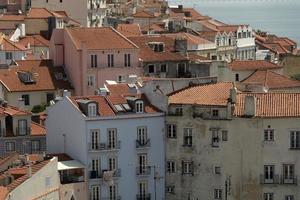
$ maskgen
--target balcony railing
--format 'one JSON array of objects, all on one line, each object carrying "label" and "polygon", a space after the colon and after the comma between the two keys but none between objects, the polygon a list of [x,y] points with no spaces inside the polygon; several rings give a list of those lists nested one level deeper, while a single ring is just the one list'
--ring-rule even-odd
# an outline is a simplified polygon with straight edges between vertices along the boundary
[{"label": "balcony railing", "polygon": [[136,148],[144,148],[152,146],[151,145],[150,139],[148,139],[144,141],[138,140],[136,140]]},{"label": "balcony railing", "polygon": [[286,177],[282,175],[281,178],[281,184],[292,184],[297,185],[297,176],[291,177]]},{"label": "balcony railing", "polygon": [[149,193],[145,193],[147,194],[137,194],[136,197],[137,200],[151,200],[151,194]]},{"label": "balcony railing", "polygon": [[[108,178],[110,177],[105,177],[105,172],[109,172],[109,170],[103,170],[101,171],[90,171],[89,174],[89,178],[92,179],[99,179],[104,178]],[[113,170],[112,173],[112,177],[121,177],[121,169],[115,169],[117,170]]]},{"label": "balcony railing", "polygon": [[31,128],[27,127],[28,128],[21,128],[17,127],[16,130],[16,135],[21,136],[30,135],[31,131]]},{"label": "balcony railing", "polygon": [[89,179],[98,179],[103,177],[103,175],[102,171],[90,171],[89,174]]},{"label": "balcony railing", "polygon": [[119,150],[121,145],[121,141],[116,142],[115,144],[111,143],[112,144],[102,143],[89,143],[89,151],[103,151],[107,150],[105,151],[110,150]]},{"label": "balcony railing", "polygon": [[136,168],[136,175],[140,176],[140,175],[144,176],[142,175],[150,175],[151,173],[151,166],[140,166]]},{"label": "balcony railing", "polygon": [[279,184],[280,182],[279,175],[274,175],[273,178],[265,178],[265,176],[266,175],[262,174],[260,176],[260,183],[263,184]]}]

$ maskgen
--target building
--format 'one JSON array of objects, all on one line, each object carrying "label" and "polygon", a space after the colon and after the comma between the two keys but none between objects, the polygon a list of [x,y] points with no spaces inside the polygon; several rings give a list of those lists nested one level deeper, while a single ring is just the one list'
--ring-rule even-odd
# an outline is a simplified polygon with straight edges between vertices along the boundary
[{"label": "building", "polygon": [[[43,107],[47,105],[58,96],[62,96],[64,90],[71,90],[72,86],[68,80],[63,68],[61,67],[53,67],[52,60],[25,60],[21,61],[17,61],[5,69],[0,69],[0,97],[8,102],[8,104],[18,107],[21,107],[21,109],[31,110],[35,107]],[[22,99],[25,101],[20,104],[20,99]],[[38,111],[41,112],[42,110]]]},{"label": "building", "polygon": [[19,12],[25,12],[28,7],[28,1],[26,0],[20,0],[12,1],[6,0],[2,0],[0,1],[1,13],[8,13],[17,14]]},{"label": "building", "polygon": [[166,119],[166,172],[166,186],[167,190],[166,199],[225,199],[236,200],[241,199],[245,200],[256,199],[299,199],[297,180],[299,160],[296,152],[299,147],[299,111],[300,99],[299,93],[278,92],[274,93],[245,93],[237,91],[233,83],[227,82],[194,86],[169,94],[169,110]]},{"label": "building", "polygon": [[7,105],[7,103],[2,101],[1,108],[0,116],[1,126],[0,151],[0,155],[3,156],[9,154],[13,152],[17,152],[21,154],[32,153],[44,153],[46,150],[46,129],[42,126],[36,123],[31,121],[32,114],[30,112],[24,111],[12,106]]},{"label": "building", "polygon": [[32,7],[43,8],[47,8],[48,10],[55,11],[65,11],[69,14],[71,18],[78,22],[83,26],[88,27],[95,27],[102,26],[102,24],[103,20],[106,15],[106,10],[107,6],[105,0],[81,0],[77,1],[69,0],[54,0],[50,1],[38,0],[31,0]]},{"label": "building", "polygon": [[165,170],[164,162],[165,158],[164,149],[164,114],[156,108],[150,104],[143,94],[137,94],[137,89],[135,85],[119,84],[106,84],[105,89],[102,89],[101,96],[66,97],[47,110],[46,126],[49,133],[47,139],[47,145],[48,151],[52,153],[59,152],[65,152],[88,167],[87,172],[88,176],[88,187],[91,200],[107,199],[156,199],[164,199],[165,187],[165,182],[164,178]]},{"label": "building", "polygon": [[50,56],[54,62],[54,66],[60,66],[64,65],[69,78],[75,90],[75,95],[93,95],[98,88],[102,87],[106,80],[112,80],[122,82],[126,80],[128,76],[134,74],[140,76],[143,70],[139,67],[139,62],[138,58],[139,48],[131,41],[111,27],[109,28],[103,27],[101,28],[67,28],[63,30],[56,30],[53,35],[50,42]]}]

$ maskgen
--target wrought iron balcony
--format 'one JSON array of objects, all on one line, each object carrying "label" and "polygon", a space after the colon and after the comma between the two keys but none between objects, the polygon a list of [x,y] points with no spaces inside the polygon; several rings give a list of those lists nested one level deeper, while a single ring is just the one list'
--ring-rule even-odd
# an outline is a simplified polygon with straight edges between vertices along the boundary
[{"label": "wrought iron balcony", "polygon": [[274,174],[273,177],[274,178],[266,178],[264,174],[261,174],[260,177],[260,183],[263,184],[278,184],[280,183],[280,179],[278,174]]},{"label": "wrought iron balcony", "polygon": [[[107,178],[109,178],[108,176],[106,177],[105,172],[110,172],[110,170],[104,169],[106,170],[98,171],[90,171],[89,174],[89,178],[92,179]],[[115,170],[111,170],[112,174],[112,177],[117,178],[117,177],[121,177],[121,169],[117,169]]]},{"label": "wrought iron balcony", "polygon": [[136,168],[136,175],[140,176],[149,175],[151,174],[151,166],[140,166]]},{"label": "wrought iron balcony", "polygon": [[89,151],[104,151],[115,150],[119,150],[121,145],[120,146],[121,142],[122,141],[119,141],[115,143],[89,143]]},{"label": "wrought iron balcony", "polygon": [[152,146],[151,145],[150,139],[148,139],[144,141],[138,140],[136,140],[136,148],[144,148]]},{"label": "wrought iron balcony", "polygon": [[282,175],[281,178],[281,184],[290,184],[297,185],[297,176],[286,177]]},{"label": "wrought iron balcony", "polygon": [[151,200],[151,194],[149,193],[145,193],[147,194],[137,194],[136,196],[136,200]]}]

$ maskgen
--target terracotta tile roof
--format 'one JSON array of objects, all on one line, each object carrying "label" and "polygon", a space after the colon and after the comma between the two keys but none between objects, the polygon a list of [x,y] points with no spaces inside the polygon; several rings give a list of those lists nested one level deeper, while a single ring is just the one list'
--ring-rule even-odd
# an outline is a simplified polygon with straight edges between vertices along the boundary
[{"label": "terracotta tile roof", "polygon": [[224,26],[217,26],[218,31],[221,32],[236,32],[238,29],[239,25],[226,25]]},{"label": "terracotta tile roof", "polygon": [[25,15],[1,15],[0,17],[0,21],[24,21],[25,17]]},{"label": "terracotta tile roof", "polygon": [[71,158],[68,154],[62,153],[57,153],[55,154],[48,154],[48,156],[53,157],[57,157],[58,158],[58,162],[66,161],[73,160],[73,158]]},{"label": "terracotta tile roof", "polygon": [[0,50],[1,51],[26,51],[27,49],[23,45],[13,42],[6,38],[2,36],[1,38],[0,36],[0,43],[2,46],[2,50]]},{"label": "terracotta tile roof", "polygon": [[209,18],[208,16],[204,16],[202,15],[197,11],[193,8],[181,8],[183,9],[177,8],[173,8],[169,9],[171,10],[171,17],[180,17],[179,13],[180,14],[181,12],[186,19],[197,20],[201,20]]},{"label": "terracotta tile roof", "polygon": [[7,162],[8,161],[10,161],[10,159],[16,156],[17,158],[19,154],[16,152],[12,152],[14,153],[10,153],[6,155],[5,156],[5,157],[0,158],[0,166]]},{"label": "terracotta tile roof", "polygon": [[31,136],[45,136],[46,134],[46,128],[43,126],[37,123],[33,122],[31,122]]},{"label": "terracotta tile roof", "polygon": [[62,18],[65,16],[63,16],[58,13],[52,12],[45,8],[31,8],[28,12],[26,16],[27,19],[49,19],[47,18],[52,17]]},{"label": "terracotta tile roof", "polygon": [[108,90],[109,90],[111,96],[112,95],[119,95],[128,94],[129,92],[129,88],[128,84],[122,83],[118,84],[107,84],[105,85]]},{"label": "terracotta tile roof", "polygon": [[214,106],[227,106],[228,100],[230,95],[230,91],[233,87],[233,83],[227,82],[222,82],[214,84],[202,85],[201,85],[189,87],[185,89],[169,94],[169,103],[172,104],[184,104]]},{"label": "terracotta tile roof", "polygon": [[178,38],[182,38],[187,39],[189,45],[197,45],[210,44],[214,44],[214,43],[201,37],[194,35],[193,35],[189,33],[180,32],[178,33],[164,34],[168,37],[170,37],[174,39]]},{"label": "terracotta tile roof", "polygon": [[[64,76],[64,71],[62,67],[53,67],[51,60],[23,60],[21,61],[17,61],[18,66],[10,66],[9,69],[0,69],[0,81],[8,91],[12,92],[23,91],[41,91],[48,90],[67,89],[71,89],[72,87],[70,83],[67,80],[59,79],[55,76],[60,75]],[[28,72],[33,74],[34,83],[26,84],[21,81],[19,77],[18,72]]]},{"label": "terracotta tile roof", "polygon": [[31,36],[27,36],[20,38],[20,39],[18,43],[18,44],[22,44],[21,45],[28,48],[28,46],[26,45],[30,44],[30,46],[37,47],[49,47],[50,45],[50,41],[44,38],[40,35],[29,35]]},{"label": "terracotta tile roof", "polygon": [[138,36],[142,35],[139,24],[119,24],[117,28],[117,31],[126,37],[137,36]]},{"label": "terracotta tile roof", "polygon": [[0,198],[1,200],[5,200],[7,196],[9,193],[7,187],[1,186],[0,187]]},{"label": "terracotta tile roof", "polygon": [[[130,37],[130,41],[131,40],[140,48],[139,57],[142,61],[147,62],[155,62],[160,61],[158,62],[177,61],[187,61],[188,59],[178,53],[174,52],[174,39],[167,37],[163,35],[151,35],[153,36],[147,35],[143,35],[145,36],[135,37]],[[162,52],[156,52],[151,49],[148,44],[152,42],[159,42],[164,43],[164,51]]]},{"label": "terracotta tile roof", "polygon": [[145,11],[140,11],[136,12],[136,13],[132,15],[132,17],[137,18],[155,18],[157,17],[153,14],[149,12]]},{"label": "terracotta tile roof", "polygon": [[81,49],[81,42],[85,42],[86,44],[87,49],[94,50],[118,49],[137,49],[138,47],[124,36],[122,35],[114,29],[110,27],[88,28],[82,28],[76,27],[78,28],[66,28],[66,31],[72,39],[74,44],[75,45],[77,49]]},{"label": "terracotta tile roof", "polygon": [[158,23],[151,23],[150,25],[146,25],[141,28],[143,33],[145,33],[150,31],[154,31],[156,33],[163,33],[168,31],[165,28],[165,27],[164,23],[156,22]]},{"label": "terracotta tile roof", "polygon": [[[10,184],[7,187],[10,192],[12,191],[24,182],[29,178],[27,174],[26,174],[15,180]],[[43,168],[43,167],[49,163],[49,160],[44,160],[46,161],[43,161],[39,163],[35,164],[31,166],[32,170],[32,175],[33,175]]]},{"label": "terracotta tile roof", "polygon": [[195,54],[188,54],[188,58],[190,62],[199,63],[211,63],[212,61],[211,59],[206,57]]},{"label": "terracotta tile roof", "polygon": [[290,117],[300,117],[300,93],[238,93],[237,96],[237,100],[234,111],[234,115],[240,117],[244,117],[245,96],[254,96],[256,104],[256,112],[255,117],[262,118],[267,118]]},{"label": "terracotta tile roof", "polygon": [[31,113],[32,112],[25,111],[13,106],[7,105],[6,107],[0,106],[0,115],[6,114],[5,115],[17,116],[30,115]]},{"label": "terracotta tile roof", "polygon": [[12,175],[25,175],[27,172],[27,167],[14,167],[16,168],[11,168],[6,171]]},{"label": "terracotta tile roof", "polygon": [[263,70],[265,71],[258,70],[249,76],[249,77],[241,82],[247,85],[257,85],[264,86],[270,89],[289,88],[299,87],[300,89],[300,81],[290,79],[290,78],[284,75],[279,74],[275,72],[268,70]]},{"label": "terracotta tile roof", "polygon": [[279,69],[283,67],[276,64],[263,60],[253,60],[241,61],[237,60],[228,64],[229,68],[234,71],[254,70],[260,70],[275,69]]}]

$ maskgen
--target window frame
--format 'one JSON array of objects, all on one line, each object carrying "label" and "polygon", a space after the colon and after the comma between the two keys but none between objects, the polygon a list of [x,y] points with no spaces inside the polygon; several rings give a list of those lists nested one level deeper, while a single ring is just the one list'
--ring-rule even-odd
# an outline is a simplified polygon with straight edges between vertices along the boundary
[{"label": "window frame", "polygon": [[177,125],[174,123],[169,123],[171,124],[167,124],[167,138],[177,138]]},{"label": "window frame", "polygon": [[[5,144],[5,152],[12,152],[16,151],[16,141],[6,141]],[[9,144],[13,144],[13,150],[8,150],[8,148],[7,148]]]},{"label": "window frame", "polygon": [[89,103],[87,107],[88,107],[88,117],[96,117],[97,115],[97,104],[95,103]]}]

